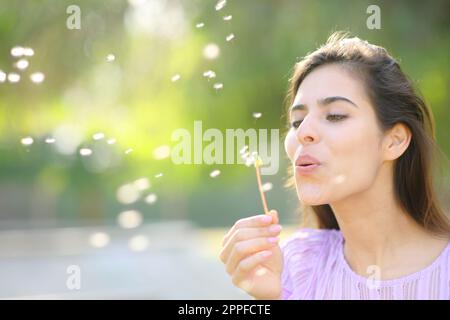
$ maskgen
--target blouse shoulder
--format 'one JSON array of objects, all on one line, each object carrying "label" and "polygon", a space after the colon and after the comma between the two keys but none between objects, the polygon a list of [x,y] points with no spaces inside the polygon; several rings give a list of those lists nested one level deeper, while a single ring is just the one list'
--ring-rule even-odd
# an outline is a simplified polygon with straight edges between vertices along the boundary
[{"label": "blouse shoulder", "polygon": [[341,234],[339,230],[302,228],[280,243],[283,254],[284,261],[283,274],[282,272],[283,299],[307,299],[312,293],[312,288],[311,284],[319,271],[320,266],[327,265],[327,261],[336,259],[342,240]]}]

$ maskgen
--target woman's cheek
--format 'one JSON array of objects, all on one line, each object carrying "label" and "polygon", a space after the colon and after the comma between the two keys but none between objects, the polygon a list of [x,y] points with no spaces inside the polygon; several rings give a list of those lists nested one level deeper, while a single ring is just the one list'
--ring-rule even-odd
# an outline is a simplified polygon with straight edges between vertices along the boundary
[{"label": "woman's cheek", "polygon": [[293,160],[298,144],[298,143],[295,136],[295,132],[292,130],[290,130],[286,136],[284,143],[285,150],[288,156],[291,161],[295,161]]}]

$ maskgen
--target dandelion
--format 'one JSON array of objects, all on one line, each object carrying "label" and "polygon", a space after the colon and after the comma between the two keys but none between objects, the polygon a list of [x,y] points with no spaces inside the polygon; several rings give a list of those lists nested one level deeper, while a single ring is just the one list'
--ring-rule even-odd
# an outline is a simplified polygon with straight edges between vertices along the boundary
[{"label": "dandelion", "polygon": [[45,77],[45,75],[41,72],[36,72],[30,75],[30,77],[31,81],[38,84],[44,81]]},{"label": "dandelion", "polygon": [[92,150],[88,148],[81,148],[79,152],[81,156],[90,156],[92,154]]},{"label": "dandelion", "polygon": [[216,73],[214,71],[210,70],[206,71],[203,74],[203,76],[209,79],[215,78],[216,77]]},{"label": "dandelion", "polygon": [[245,159],[247,167],[248,166],[254,165],[255,167],[258,186],[264,211],[265,214],[269,214],[269,210],[267,204],[267,203],[264,192],[269,190],[273,187],[271,183],[267,183],[263,185],[262,182],[260,170],[260,166],[263,164],[261,159],[256,151],[252,152],[251,156],[247,151],[247,146],[243,146],[245,147],[241,149],[241,154],[243,159]]},{"label": "dandelion", "polygon": [[214,170],[210,173],[210,177],[213,178],[214,178],[220,175],[221,171],[220,173],[220,170]]},{"label": "dandelion", "polygon": [[125,229],[132,229],[137,227],[142,224],[142,217],[141,213],[135,210],[130,210],[122,212],[118,215],[117,221],[120,226]]},{"label": "dandelion", "polygon": [[218,11],[222,9],[223,9],[226,4],[226,0],[220,0],[220,2],[219,0],[215,6],[215,10]]},{"label": "dandelion", "polygon": [[15,83],[19,82],[21,77],[20,76],[19,74],[12,72],[13,73],[9,73],[7,77],[9,82],[11,83]]},{"label": "dandelion", "polygon": [[218,90],[223,89],[223,84],[221,83],[217,83],[213,85],[214,89]]},{"label": "dandelion", "polygon": [[227,43],[228,42],[234,39],[235,37],[233,33],[229,34],[226,38]]},{"label": "dandelion", "polygon": [[181,77],[179,74],[176,74],[171,77],[171,81],[174,82],[178,81]]},{"label": "dandelion", "polygon": [[203,50],[203,56],[207,59],[211,60],[215,59],[219,56],[220,52],[220,48],[214,43],[210,43],[206,45]]},{"label": "dandelion", "polygon": [[150,193],[152,194],[147,195],[145,199],[145,202],[149,204],[154,204],[157,200],[157,195],[153,193]]},{"label": "dandelion", "polygon": [[99,132],[94,134],[93,134],[92,138],[95,140],[99,140],[103,139],[105,135],[103,134],[105,133]]},{"label": "dandelion", "polygon": [[15,65],[18,69],[22,70],[26,69],[29,65],[29,64],[28,60],[25,59],[21,59],[17,61]]},{"label": "dandelion", "polygon": [[32,137],[28,136],[29,137],[25,137],[21,139],[21,144],[28,146],[29,145],[33,144],[34,141]]}]

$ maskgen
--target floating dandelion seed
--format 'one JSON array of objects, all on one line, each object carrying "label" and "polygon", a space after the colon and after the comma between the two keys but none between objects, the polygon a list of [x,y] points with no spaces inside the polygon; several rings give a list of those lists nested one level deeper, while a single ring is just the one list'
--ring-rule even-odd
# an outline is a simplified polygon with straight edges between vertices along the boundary
[{"label": "floating dandelion seed", "polygon": [[122,212],[118,215],[117,221],[120,226],[125,229],[132,229],[137,227],[142,224],[142,217],[141,213],[135,210],[130,210]]},{"label": "floating dandelion seed", "polygon": [[89,241],[90,245],[96,248],[100,248],[104,247],[108,245],[110,241],[110,239],[109,235],[103,232],[95,232],[97,233],[93,233],[89,238]]},{"label": "floating dandelion seed", "polygon": [[108,54],[106,58],[107,62],[113,62],[115,59],[115,55],[111,54]]},{"label": "floating dandelion seed", "polygon": [[20,76],[19,74],[12,72],[13,73],[9,73],[7,77],[9,82],[11,83],[15,83],[19,82],[21,77]]},{"label": "floating dandelion seed", "polygon": [[116,139],[115,138],[111,138],[107,140],[107,144],[112,145],[110,144],[115,144],[116,143]]},{"label": "floating dandelion seed", "polygon": [[257,119],[261,117],[262,115],[262,113],[258,112],[254,112],[252,115],[253,117]]},{"label": "floating dandelion seed", "polygon": [[210,177],[213,178],[214,178],[220,175],[221,171],[220,173],[220,170],[214,170],[210,173]]},{"label": "floating dandelion seed", "polygon": [[95,140],[100,140],[104,138],[105,137],[104,133],[100,132],[93,134],[92,138]]},{"label": "floating dandelion seed", "polygon": [[158,160],[161,160],[166,158],[170,156],[170,147],[166,145],[162,145],[154,149],[153,154],[154,158]]},{"label": "floating dandelion seed", "polygon": [[20,57],[24,55],[24,48],[19,46],[15,46],[17,47],[13,47],[10,52],[12,56],[16,57]]},{"label": "floating dandelion seed", "polygon": [[21,139],[21,144],[25,145],[29,145],[33,144],[34,141],[33,138],[28,136],[29,137],[25,137]]},{"label": "floating dandelion seed", "polygon": [[145,199],[145,202],[149,204],[152,204],[156,202],[157,200],[157,195],[153,193],[152,193],[148,195],[147,195]]},{"label": "floating dandelion seed", "polygon": [[124,184],[117,189],[116,196],[118,201],[123,204],[129,204],[133,203],[138,200],[140,196],[140,192],[139,191],[134,184]]},{"label": "floating dandelion seed", "polygon": [[37,72],[30,75],[30,77],[31,81],[35,83],[42,83],[44,80],[45,79],[45,75],[41,72]]},{"label": "floating dandelion seed", "polygon": [[220,2],[219,0],[215,6],[215,10],[218,11],[222,9],[223,9],[226,4],[226,0],[220,0]]},{"label": "floating dandelion seed", "polygon": [[131,148],[129,148],[127,149],[123,152],[127,155],[131,153],[132,151],[133,153],[133,149]]},{"label": "floating dandelion seed", "polygon": [[133,251],[140,252],[146,250],[149,244],[149,241],[147,236],[143,235],[138,235],[134,236],[130,239],[128,244],[130,249]]},{"label": "floating dandelion seed", "polygon": [[163,176],[163,173],[159,173],[155,175],[155,178],[159,178]]},{"label": "floating dandelion seed", "polygon": [[272,190],[273,186],[273,184],[269,182],[268,183],[264,183],[262,186],[262,190],[265,192]]},{"label": "floating dandelion seed", "polygon": [[230,41],[234,39],[235,37],[233,33],[232,33],[226,37],[226,41]]},{"label": "floating dandelion seed", "polygon": [[210,70],[206,71],[203,74],[203,76],[209,79],[215,78],[216,77],[216,73],[214,71]]},{"label": "floating dandelion seed", "polygon": [[0,71],[0,81],[1,83],[5,82],[5,81],[7,77],[6,73],[1,70]]},{"label": "floating dandelion seed", "polygon": [[247,153],[248,147],[247,145],[243,145],[245,146],[241,148],[240,153],[242,155],[247,154],[245,153],[249,154]]},{"label": "floating dandelion seed", "polygon": [[17,61],[15,65],[18,69],[22,70],[26,69],[29,65],[29,64],[28,60],[25,59],[21,59]]},{"label": "floating dandelion seed", "polygon": [[176,74],[171,77],[171,81],[174,82],[178,81],[181,77],[179,74]]},{"label": "floating dandelion seed", "polygon": [[207,59],[211,60],[215,59],[219,56],[220,52],[220,48],[214,43],[210,43],[205,46],[203,50],[203,56]]},{"label": "floating dandelion seed", "polygon": [[55,143],[56,139],[51,137],[45,139],[45,143],[50,144],[51,144]]},{"label": "floating dandelion seed", "polygon": [[141,178],[134,181],[134,185],[137,190],[142,191],[148,189],[150,186],[150,182],[148,178]]},{"label": "floating dandelion seed", "polygon": [[26,47],[27,48],[23,48],[23,54],[24,56],[28,56],[29,57],[34,55],[34,50],[32,48]]},{"label": "floating dandelion seed", "polygon": [[203,28],[205,24],[202,22],[201,23],[197,23],[196,26],[196,28]]},{"label": "floating dandelion seed", "polygon": [[232,19],[232,15],[227,15],[229,16],[225,16],[224,15],[223,20],[228,21],[230,21]]},{"label": "floating dandelion seed", "polygon": [[223,84],[221,83],[217,83],[213,85],[214,89],[218,90],[223,89]]},{"label": "floating dandelion seed", "polygon": [[92,150],[88,148],[81,148],[79,152],[81,156],[90,156],[92,154]]}]

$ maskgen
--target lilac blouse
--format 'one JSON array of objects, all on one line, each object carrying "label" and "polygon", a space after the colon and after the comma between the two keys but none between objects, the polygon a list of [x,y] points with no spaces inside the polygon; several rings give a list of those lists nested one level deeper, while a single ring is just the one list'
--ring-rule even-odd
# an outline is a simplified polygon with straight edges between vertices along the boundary
[{"label": "lilac blouse", "polygon": [[371,277],[371,271],[366,278],[355,273],[350,267],[344,257],[343,250],[344,239],[341,232],[337,230],[313,229],[302,228],[298,230],[295,234],[281,243],[284,259],[284,267],[282,275],[282,284],[283,288],[282,299],[286,300],[303,299],[350,299],[354,300],[379,299],[437,299],[450,300],[450,242],[432,264],[420,271],[394,280],[382,280],[376,281],[375,277]]}]

